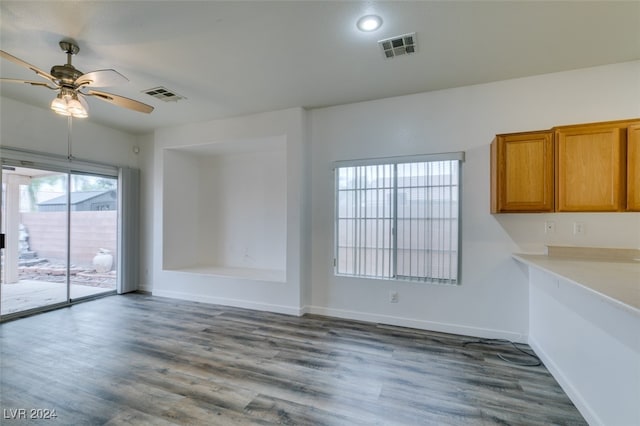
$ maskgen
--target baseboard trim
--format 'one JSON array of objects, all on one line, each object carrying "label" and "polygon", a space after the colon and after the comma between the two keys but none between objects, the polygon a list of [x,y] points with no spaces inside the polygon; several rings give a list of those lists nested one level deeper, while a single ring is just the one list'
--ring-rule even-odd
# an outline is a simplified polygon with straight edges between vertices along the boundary
[{"label": "baseboard trim", "polygon": [[530,334],[527,341],[529,345],[544,364],[547,369],[555,379],[585,419],[589,425],[604,425],[597,414],[583,397],[581,393],[577,390],[569,379],[564,375],[559,367]]},{"label": "baseboard trim", "polygon": [[481,338],[500,339],[506,339],[514,342],[523,343],[527,343],[527,336],[523,334],[501,330],[438,322],[391,316],[355,311],[344,310],[313,306],[306,306],[301,310],[305,313],[315,314],[324,316],[355,320],[409,328],[427,330]]},{"label": "baseboard trim", "polygon": [[299,316],[306,314],[311,314],[396,326],[468,336],[481,338],[504,339],[520,343],[527,343],[527,336],[523,334],[500,330],[438,322],[421,320],[362,312],[336,309],[314,306],[308,306],[296,307],[283,305],[269,304],[237,299],[215,297],[181,292],[162,290],[153,290],[151,295],[228,306]]},{"label": "baseboard trim", "polygon": [[148,285],[140,284],[139,284],[137,288],[140,291],[151,293],[152,293],[153,287]]},{"label": "baseboard trim", "polygon": [[297,316],[303,315],[303,308],[281,305],[253,302],[245,300],[226,298],[215,297],[198,294],[163,290],[153,290],[151,295],[156,296],[199,302],[250,309],[254,310],[271,312]]}]

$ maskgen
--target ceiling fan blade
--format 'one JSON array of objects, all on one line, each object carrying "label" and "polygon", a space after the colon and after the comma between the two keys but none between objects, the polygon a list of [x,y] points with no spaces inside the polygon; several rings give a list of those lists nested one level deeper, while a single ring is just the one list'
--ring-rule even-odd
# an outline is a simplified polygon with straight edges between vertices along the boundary
[{"label": "ceiling fan blade", "polygon": [[56,81],[55,77],[48,73],[22,60],[0,49],[0,57],[13,62],[17,64],[33,71],[38,75],[51,81],[55,83]]},{"label": "ceiling fan blade", "polygon": [[127,78],[118,72],[112,69],[108,69],[104,70],[99,70],[87,73],[79,77],[74,83],[78,87],[83,86],[100,87],[113,86],[125,83],[129,81]]},{"label": "ceiling fan blade", "polygon": [[18,83],[29,84],[35,86],[43,86],[52,90],[56,90],[59,88],[49,86],[49,84],[45,82],[26,80],[19,79],[5,78],[0,78],[0,82],[13,83]]},{"label": "ceiling fan blade", "polygon": [[94,96],[102,100],[113,104],[122,107],[130,109],[136,111],[144,113],[150,113],[155,109],[152,106],[121,96],[105,92],[90,90],[84,94],[90,96]]}]

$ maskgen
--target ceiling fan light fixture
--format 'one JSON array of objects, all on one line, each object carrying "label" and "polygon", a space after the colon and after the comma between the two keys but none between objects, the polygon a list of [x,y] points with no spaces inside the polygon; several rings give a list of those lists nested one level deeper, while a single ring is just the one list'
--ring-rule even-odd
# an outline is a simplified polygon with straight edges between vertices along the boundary
[{"label": "ceiling fan light fixture", "polygon": [[73,117],[78,118],[86,118],[88,117],[88,113],[87,111],[80,102],[76,99],[72,99],[67,102],[67,108]]},{"label": "ceiling fan light fixture", "polygon": [[88,108],[85,102],[80,102],[78,99],[77,94],[63,91],[52,100],[51,105],[51,109],[59,115],[68,116],[72,116],[75,118],[88,118]]},{"label": "ceiling fan light fixture", "polygon": [[65,116],[70,116],[71,114],[67,107],[67,103],[66,100],[61,97],[61,95],[59,95],[51,101],[51,109],[58,114]]}]

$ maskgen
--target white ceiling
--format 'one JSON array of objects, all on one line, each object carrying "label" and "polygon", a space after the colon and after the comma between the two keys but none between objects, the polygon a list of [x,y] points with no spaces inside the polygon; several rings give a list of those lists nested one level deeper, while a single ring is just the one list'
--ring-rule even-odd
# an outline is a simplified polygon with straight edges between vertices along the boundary
[{"label": "white ceiling", "polygon": [[[155,128],[299,106],[310,108],[348,103],[640,59],[640,1],[618,2],[567,2],[407,1],[397,2],[359,1],[193,1],[0,1],[0,48],[48,72],[53,64],[63,64],[66,58],[57,45],[61,39],[74,39],[81,48],[73,64],[84,72],[113,67],[131,80],[127,85],[103,89],[153,105],[156,111],[149,115],[127,110],[90,98],[90,120],[134,133],[148,132]],[[381,39],[416,31],[419,53],[385,60],[376,42]],[[54,92],[39,87],[5,83],[0,84],[0,95],[47,108]],[[374,33],[359,32],[354,25],[359,17],[367,13],[376,13],[384,19],[383,27]],[[182,101],[165,103],[140,92],[156,86],[164,86],[188,98]],[[35,74],[3,59],[0,64],[0,76],[38,80]]]}]

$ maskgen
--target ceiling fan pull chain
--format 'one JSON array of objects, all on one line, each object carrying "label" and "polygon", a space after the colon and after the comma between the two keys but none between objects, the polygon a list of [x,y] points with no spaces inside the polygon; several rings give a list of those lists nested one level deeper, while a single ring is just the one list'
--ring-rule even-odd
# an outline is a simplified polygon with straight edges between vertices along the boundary
[{"label": "ceiling fan pull chain", "polygon": [[69,161],[73,161],[72,150],[72,117],[71,115],[67,117],[68,123],[68,159]]}]

